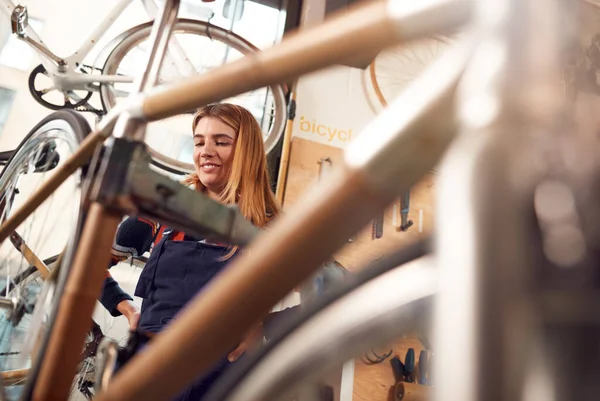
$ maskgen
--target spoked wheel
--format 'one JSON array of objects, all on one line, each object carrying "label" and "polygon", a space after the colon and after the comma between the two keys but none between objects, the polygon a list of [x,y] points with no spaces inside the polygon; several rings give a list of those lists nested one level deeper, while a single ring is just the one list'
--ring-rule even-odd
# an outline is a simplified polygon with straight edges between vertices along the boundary
[{"label": "spoked wheel", "polygon": [[[81,170],[67,180],[0,245],[0,377],[4,383],[7,400],[20,399],[24,384],[30,376],[31,363],[36,357],[45,328],[48,322],[48,314],[55,295],[56,272],[64,256],[70,252],[69,245],[76,234],[81,210]],[[85,119],[75,112],[64,110],[53,113],[40,122],[22,141],[0,174],[0,224],[10,217],[49,176],[75,152],[86,135],[91,131]]]},{"label": "spoked wheel", "polygon": [[[166,56],[162,65],[158,85],[171,82],[213,69],[257,50],[252,44],[234,33],[202,21],[180,19],[175,25]],[[155,164],[170,172],[188,173],[194,170],[192,159],[193,144],[191,131],[193,111],[188,114],[184,114],[149,124],[146,141]],[[284,89],[281,85],[274,85],[240,95],[223,101],[241,105],[251,111],[263,129],[265,146],[267,153],[271,152],[277,144],[282,135],[287,118]],[[133,28],[109,55],[103,69],[105,75],[121,75],[135,77],[141,73],[149,50],[148,40],[152,26],[149,23]],[[101,96],[104,108],[108,111],[118,102],[127,97],[132,88],[132,83],[117,83],[101,86]]]},{"label": "spoked wheel", "polygon": [[396,46],[382,51],[372,62],[365,72],[368,85],[372,94],[369,98],[374,98],[376,112],[384,108],[398,96],[408,84],[418,77],[427,67],[440,57],[448,50],[455,39],[443,36],[435,36]]},{"label": "spoked wheel", "polygon": [[77,368],[77,373],[73,381],[69,399],[75,400],[83,398],[90,400],[93,398],[97,375],[96,366],[97,357],[100,344],[105,336],[100,326],[94,321],[93,321],[91,330],[87,333],[82,353],[81,360]]},{"label": "spoked wheel", "polygon": [[304,307],[299,314],[282,325],[278,335],[259,351],[226,373],[207,396],[206,401],[238,401],[319,399],[318,395],[325,378],[352,358],[358,358],[367,351],[389,343],[404,335],[426,332],[434,295],[437,287],[437,273],[426,256],[427,248],[424,243],[419,243],[390,256],[363,270],[311,304]]}]

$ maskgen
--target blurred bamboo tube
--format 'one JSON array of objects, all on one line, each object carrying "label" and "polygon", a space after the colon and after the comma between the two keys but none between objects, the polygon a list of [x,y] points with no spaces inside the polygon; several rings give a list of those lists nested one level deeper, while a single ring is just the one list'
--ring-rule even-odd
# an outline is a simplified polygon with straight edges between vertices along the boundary
[{"label": "blurred bamboo tube", "polygon": [[287,180],[287,175],[289,163],[289,158],[291,146],[291,142],[293,127],[293,122],[295,115],[296,88],[297,80],[295,80],[291,86],[290,98],[289,103],[292,107],[288,107],[288,118],[285,130],[283,141],[282,151],[277,183],[276,196],[277,200],[282,207],[283,205],[285,188]]}]

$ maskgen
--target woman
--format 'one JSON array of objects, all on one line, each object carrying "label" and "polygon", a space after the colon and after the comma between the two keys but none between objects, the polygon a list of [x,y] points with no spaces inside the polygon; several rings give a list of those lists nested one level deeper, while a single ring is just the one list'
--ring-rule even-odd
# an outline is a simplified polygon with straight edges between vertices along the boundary
[{"label": "woman", "polygon": [[[117,247],[134,248],[141,254],[149,247],[154,237],[158,238],[141,276],[134,294],[143,298],[141,311],[137,309],[130,296],[121,291],[116,282],[109,277],[106,282],[101,302],[114,315],[124,314],[132,328],[144,333],[159,333],[193,297],[242,250],[221,244],[212,244],[184,233],[167,229],[161,234],[154,223],[142,219],[128,218],[120,227],[116,239]],[[242,214],[257,227],[265,227],[279,211],[275,198],[270,188],[261,129],[252,114],[242,107],[231,104],[214,104],[201,108],[195,115],[192,123],[194,146],[193,159],[196,172],[185,178],[184,183],[224,204],[237,204]],[[204,376],[178,396],[177,400],[199,400],[224,370],[250,347],[259,342],[263,335],[261,327],[255,327],[244,340]]]}]

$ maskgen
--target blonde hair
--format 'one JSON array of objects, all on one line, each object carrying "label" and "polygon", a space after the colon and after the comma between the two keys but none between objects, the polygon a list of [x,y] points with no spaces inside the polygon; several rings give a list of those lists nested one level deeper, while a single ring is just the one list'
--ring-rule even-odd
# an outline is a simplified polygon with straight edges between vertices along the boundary
[{"label": "blonde hair", "polygon": [[[243,107],[227,103],[221,103],[204,106],[195,113],[192,124],[192,132],[195,132],[197,125],[202,118],[209,117],[216,118],[236,131],[236,135],[233,162],[226,185],[219,199],[222,204],[236,204],[243,216],[259,228],[265,227],[271,218],[279,214],[279,207],[270,186],[262,131],[253,115]],[[189,186],[193,186],[198,191],[205,192],[206,188],[201,182],[198,176],[195,172],[184,178],[183,183]],[[235,249],[228,256],[235,254]]]}]

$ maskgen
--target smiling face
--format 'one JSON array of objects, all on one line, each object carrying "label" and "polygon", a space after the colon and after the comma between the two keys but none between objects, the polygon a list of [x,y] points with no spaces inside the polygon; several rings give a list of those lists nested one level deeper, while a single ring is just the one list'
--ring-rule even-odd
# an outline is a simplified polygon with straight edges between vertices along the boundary
[{"label": "smiling face", "polygon": [[217,198],[220,195],[226,184],[230,173],[233,162],[236,137],[236,133],[234,129],[215,117],[205,117],[200,119],[194,131],[194,151],[193,158],[197,175],[201,182],[207,189],[209,196]]}]

